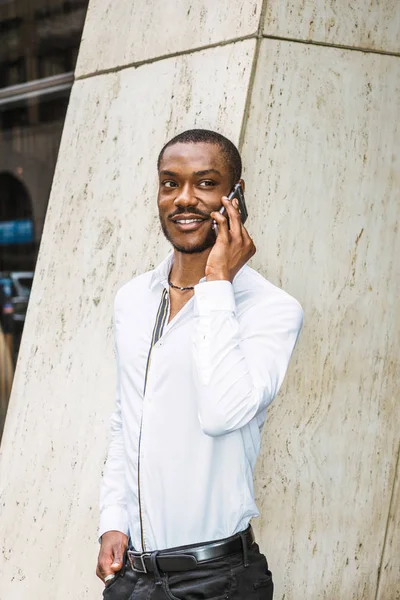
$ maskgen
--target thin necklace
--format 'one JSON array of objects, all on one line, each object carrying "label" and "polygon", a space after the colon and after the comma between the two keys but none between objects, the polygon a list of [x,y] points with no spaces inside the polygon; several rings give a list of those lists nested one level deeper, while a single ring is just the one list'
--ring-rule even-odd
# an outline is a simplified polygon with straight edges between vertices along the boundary
[{"label": "thin necklace", "polygon": [[168,281],[169,286],[175,289],[182,291],[193,290],[195,286],[193,286],[181,287],[173,284],[169,278]]}]

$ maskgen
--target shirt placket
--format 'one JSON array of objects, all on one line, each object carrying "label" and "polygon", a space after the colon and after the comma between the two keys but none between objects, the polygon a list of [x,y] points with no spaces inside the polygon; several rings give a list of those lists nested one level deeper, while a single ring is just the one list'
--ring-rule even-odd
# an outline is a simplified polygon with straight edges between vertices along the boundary
[{"label": "shirt placket", "polygon": [[[143,394],[143,404],[145,401],[148,377],[151,364],[151,357],[153,348],[162,336],[163,330],[168,317],[169,307],[169,296],[167,291],[165,288],[163,291],[154,326],[147,360]],[[139,435],[138,454],[138,493],[139,515],[141,537],[142,551],[146,551],[143,521],[142,505],[143,501],[141,475],[141,465],[142,457],[141,455],[142,447],[143,412],[145,407],[143,406]]]}]

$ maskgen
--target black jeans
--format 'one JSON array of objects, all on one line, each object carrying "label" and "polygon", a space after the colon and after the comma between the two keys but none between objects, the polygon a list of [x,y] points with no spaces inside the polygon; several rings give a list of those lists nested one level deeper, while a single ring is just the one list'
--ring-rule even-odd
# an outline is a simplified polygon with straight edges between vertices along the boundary
[{"label": "black jeans", "polygon": [[104,600],[273,600],[273,586],[272,577],[265,556],[260,553],[258,545],[254,543],[247,552],[247,566],[244,565],[243,554],[240,553],[201,564],[194,570],[176,573],[161,573],[158,581],[154,573],[145,574],[134,572],[128,561],[114,579],[108,584],[103,593]]}]

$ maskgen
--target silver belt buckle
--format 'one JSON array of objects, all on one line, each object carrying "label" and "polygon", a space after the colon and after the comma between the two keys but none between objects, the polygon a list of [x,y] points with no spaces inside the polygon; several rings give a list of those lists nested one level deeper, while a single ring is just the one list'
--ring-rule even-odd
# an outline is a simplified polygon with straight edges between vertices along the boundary
[{"label": "silver belt buckle", "polygon": [[[127,553],[128,557],[132,570],[138,573],[146,574],[148,572],[145,565],[144,559],[150,557],[152,553],[148,553],[136,554],[132,551],[128,551]],[[139,559],[141,563],[143,570],[136,568],[134,563],[134,559]]]}]

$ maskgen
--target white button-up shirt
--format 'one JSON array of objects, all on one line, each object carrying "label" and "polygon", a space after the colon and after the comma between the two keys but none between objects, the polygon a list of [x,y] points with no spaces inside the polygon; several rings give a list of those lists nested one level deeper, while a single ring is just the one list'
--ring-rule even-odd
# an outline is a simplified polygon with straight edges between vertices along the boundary
[{"label": "white button-up shirt", "polygon": [[172,253],[157,269],[137,277],[120,289],[115,299],[115,332],[118,376],[116,409],[111,420],[111,442],[101,490],[100,536],[111,529],[129,534],[135,550],[157,550],[228,537],[246,528],[251,518],[258,515],[253,492],[253,472],[260,445],[260,434],[268,406],[280,388],[302,324],[303,312],[297,301],[247,266],[242,268],[232,283],[226,281],[200,282],[195,288],[195,294],[170,322],[167,316],[162,335],[149,354],[154,327],[162,296],[168,301],[168,277],[173,259]]}]

